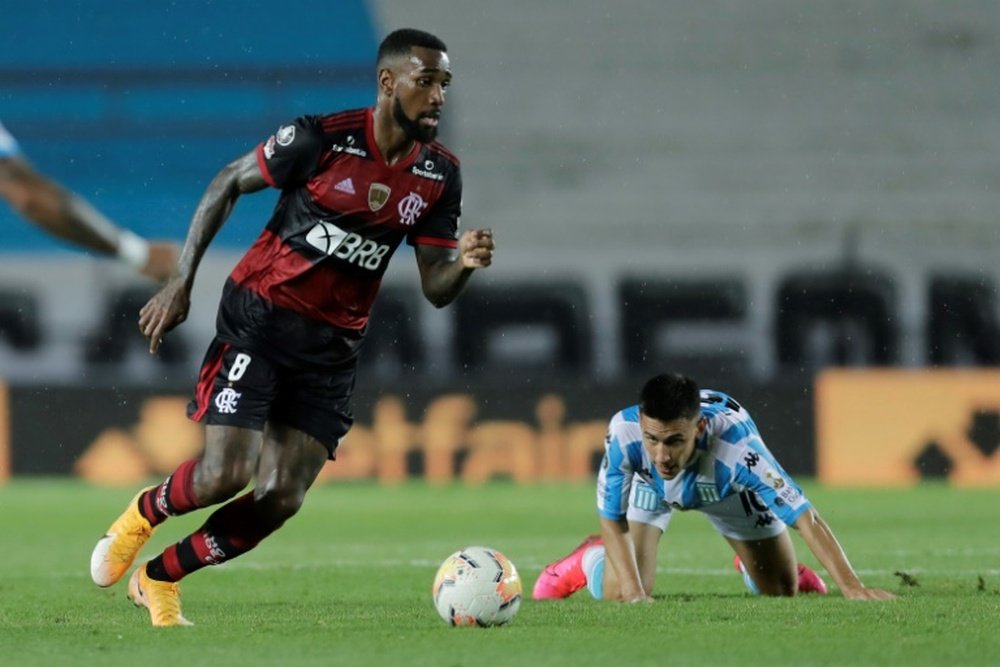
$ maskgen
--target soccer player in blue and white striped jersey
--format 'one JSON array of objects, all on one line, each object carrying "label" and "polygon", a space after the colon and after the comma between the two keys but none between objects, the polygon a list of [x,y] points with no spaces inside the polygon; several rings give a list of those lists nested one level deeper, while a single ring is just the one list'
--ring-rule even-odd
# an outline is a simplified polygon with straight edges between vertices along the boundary
[{"label": "soccer player in blue and white striped jersey", "polygon": [[597,485],[597,505],[602,535],[590,537],[566,557],[544,568],[532,592],[535,599],[562,599],[586,585],[595,598],[633,602],[651,600],[655,577],[657,548],[675,510],[698,510],[705,515],[736,553],[734,561],[748,588],[756,594],[792,596],[799,592],[826,592],[826,586],[815,572],[798,562],[786,526],[793,526],[848,599],[892,599],[892,592],[864,587],[830,528],[766,447],[750,414],[731,397],[718,391],[700,390],[694,381],[681,375],[665,374],[652,378],[642,389],[639,404],[623,409],[611,419]]}]

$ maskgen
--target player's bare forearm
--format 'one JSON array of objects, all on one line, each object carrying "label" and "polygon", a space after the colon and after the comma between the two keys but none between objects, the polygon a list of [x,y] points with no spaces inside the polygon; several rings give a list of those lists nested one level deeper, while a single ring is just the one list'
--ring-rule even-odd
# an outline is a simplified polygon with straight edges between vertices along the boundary
[{"label": "player's bare forearm", "polygon": [[0,196],[21,215],[53,235],[77,245],[107,255],[114,255],[118,249],[119,228],[83,199],[41,175],[29,163],[18,157],[0,160]]},{"label": "player's bare forearm", "polygon": [[825,568],[841,590],[844,596],[849,599],[893,599],[894,595],[886,591],[866,588],[854,570],[839,542],[828,525],[812,507],[797,519],[794,525],[812,552]]},{"label": "player's bare forearm", "polygon": [[438,308],[444,307],[453,302],[464,289],[474,270],[462,267],[457,257],[451,260],[439,260],[429,264],[420,264],[428,268],[421,271],[421,284],[423,292],[428,301]]},{"label": "player's bare forearm", "polygon": [[255,152],[250,152],[229,164],[213,178],[199,202],[194,213],[177,265],[176,276],[184,280],[190,290],[197,268],[210,243],[229,216],[240,195],[261,190],[267,185],[257,165]]},{"label": "player's bare forearm", "polygon": [[186,319],[190,306],[190,294],[198,266],[211,241],[228,217],[240,195],[260,190],[267,186],[257,164],[255,153],[251,152],[227,165],[211,182],[200,200],[195,212],[175,271],[161,290],[154,295],[140,311],[139,326],[142,334],[150,340],[150,353],[156,353],[164,335]]},{"label": "player's bare forearm", "polygon": [[606,565],[611,567],[618,584],[618,591],[605,589],[605,598],[610,599],[618,599],[626,602],[649,601],[649,593],[643,586],[633,542],[629,534],[627,521],[602,518],[600,520],[602,538],[605,548]]},{"label": "player's bare forearm", "polygon": [[426,298],[436,307],[441,308],[453,302],[465,287],[474,270],[491,266],[495,245],[491,230],[470,230],[465,232],[459,240],[457,252],[429,245],[418,245],[416,251],[421,278],[422,290]]},{"label": "player's bare forearm", "polygon": [[172,272],[178,250],[175,244],[166,242],[150,243],[130,232],[117,226],[87,201],[40,174],[22,158],[0,159],[0,196],[23,216],[54,236],[84,248],[106,255],[117,257],[143,274],[160,282],[164,282]]}]

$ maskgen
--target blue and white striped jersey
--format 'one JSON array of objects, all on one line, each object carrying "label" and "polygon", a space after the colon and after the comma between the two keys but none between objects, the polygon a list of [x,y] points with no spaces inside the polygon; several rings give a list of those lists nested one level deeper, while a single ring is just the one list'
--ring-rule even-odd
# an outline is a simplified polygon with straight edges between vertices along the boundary
[{"label": "blue and white striped jersey", "polygon": [[14,138],[4,127],[0,122],[0,158],[7,158],[20,154],[20,149],[18,144]]},{"label": "blue and white striped jersey", "polygon": [[701,414],[707,421],[706,429],[698,440],[692,461],[673,480],[665,481],[659,476],[643,444],[637,404],[623,409],[611,419],[605,442],[605,453],[598,476],[597,493],[598,512],[601,517],[614,520],[626,518],[632,484],[638,484],[634,502],[639,509],[660,512],[679,510],[703,509],[732,495],[750,491],[757,495],[743,494],[744,503],[760,501],[786,524],[790,525],[811,506],[801,489],[783,469],[766,447],[749,413],[727,394],[704,389],[701,393]]}]

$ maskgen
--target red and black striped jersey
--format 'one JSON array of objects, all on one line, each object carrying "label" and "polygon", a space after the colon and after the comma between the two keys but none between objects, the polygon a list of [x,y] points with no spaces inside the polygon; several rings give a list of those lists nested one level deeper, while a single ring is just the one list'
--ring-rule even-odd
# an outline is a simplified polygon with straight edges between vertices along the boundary
[{"label": "red and black striped jersey", "polygon": [[390,259],[404,238],[411,245],[426,244],[456,248],[461,204],[461,179],[458,159],[438,143],[416,144],[410,154],[393,165],[387,164],[374,141],[372,109],[357,109],[324,116],[305,116],[283,126],[257,148],[257,159],[263,177],[282,192],[266,228],[230,274],[223,292],[217,324],[219,338],[297,364],[341,365],[357,355],[373,302]]}]

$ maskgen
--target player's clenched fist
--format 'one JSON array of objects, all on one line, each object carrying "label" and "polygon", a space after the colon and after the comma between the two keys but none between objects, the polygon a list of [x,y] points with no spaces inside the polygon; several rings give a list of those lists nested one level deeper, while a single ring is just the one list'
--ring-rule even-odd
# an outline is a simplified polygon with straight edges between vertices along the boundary
[{"label": "player's clenched fist", "polygon": [[484,268],[491,265],[495,246],[492,229],[481,229],[477,230],[469,230],[463,233],[459,243],[460,258],[465,268]]}]

